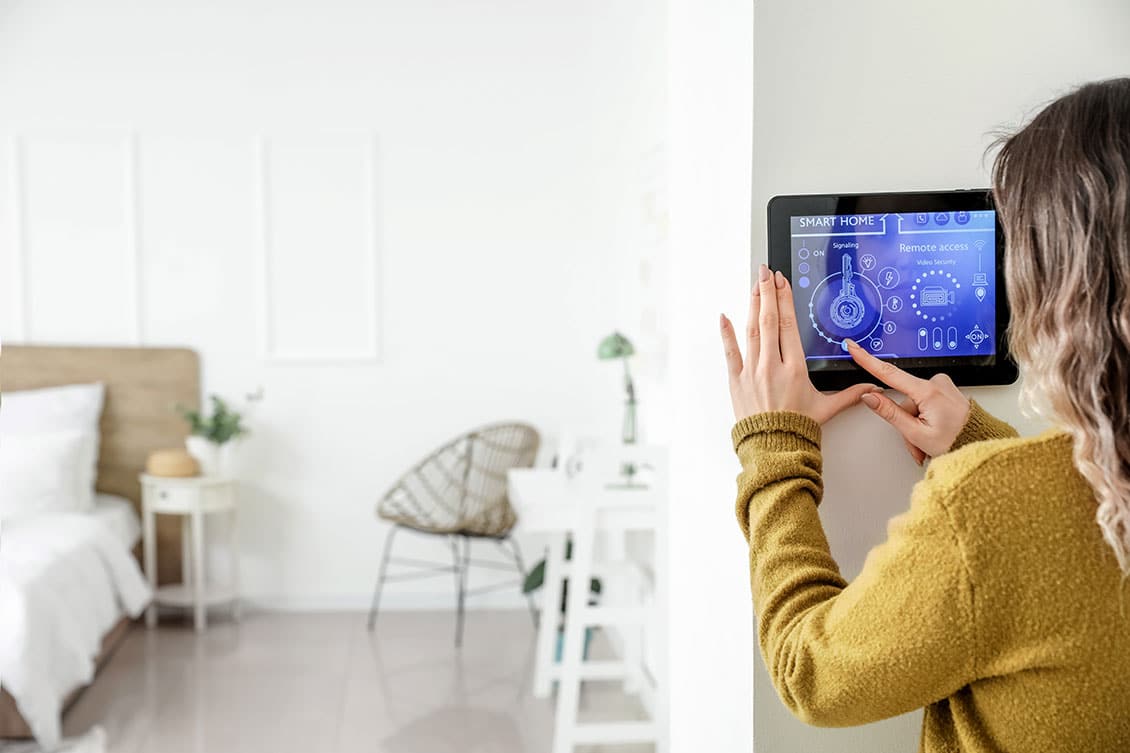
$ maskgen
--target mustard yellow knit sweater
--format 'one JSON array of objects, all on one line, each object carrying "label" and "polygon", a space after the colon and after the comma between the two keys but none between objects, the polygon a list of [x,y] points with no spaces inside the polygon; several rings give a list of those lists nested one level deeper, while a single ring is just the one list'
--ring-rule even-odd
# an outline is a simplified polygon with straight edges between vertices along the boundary
[{"label": "mustard yellow knit sweater", "polygon": [[1024,440],[974,403],[965,427],[949,453],[933,460],[912,494],[909,510],[889,521],[887,541],[871,551],[858,578],[847,584],[832,557],[816,510],[822,496],[820,426],[798,413],[770,412],[743,419],[733,429],[733,442],[744,469],[738,479],[737,518],[749,543],[751,584],[761,652],[782,701],[800,719],[819,726],[856,726],[926,706],[920,751],[1111,753],[1130,750],[1130,606],[1120,599],[1121,573],[1096,524],[1094,493],[1072,465],[1070,437],[1057,431]]}]

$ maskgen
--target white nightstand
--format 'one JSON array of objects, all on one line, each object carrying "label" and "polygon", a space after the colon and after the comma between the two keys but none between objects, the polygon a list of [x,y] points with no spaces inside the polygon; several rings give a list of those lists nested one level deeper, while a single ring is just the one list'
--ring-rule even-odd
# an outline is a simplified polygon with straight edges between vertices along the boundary
[{"label": "white nightstand", "polygon": [[[158,605],[193,607],[195,630],[205,629],[207,606],[230,602],[234,619],[239,620],[238,549],[236,535],[236,481],[230,478],[205,476],[181,478],[158,477],[141,473],[144,540],[144,565],[149,582],[154,591],[154,599],[147,611],[146,619],[149,627],[155,626]],[[187,517],[182,526],[182,562],[183,584],[157,587],[155,519],[156,514],[183,515]],[[231,581],[225,586],[207,583],[205,573],[206,556],[204,516],[212,513],[226,513],[228,528],[227,544],[230,561]]]}]

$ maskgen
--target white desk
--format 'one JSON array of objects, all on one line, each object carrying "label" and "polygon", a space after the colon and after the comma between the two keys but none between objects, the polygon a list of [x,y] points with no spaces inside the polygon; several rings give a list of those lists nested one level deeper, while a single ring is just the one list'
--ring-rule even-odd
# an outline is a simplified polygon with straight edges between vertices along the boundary
[{"label": "white desk", "polygon": [[[533,688],[535,696],[548,697],[555,679],[558,683],[557,706],[553,753],[568,753],[576,744],[654,742],[659,731],[655,722],[617,722],[578,725],[576,721],[581,680],[625,679],[628,687],[634,678],[642,678],[643,655],[638,641],[626,640],[622,660],[601,662],[583,660],[585,628],[599,624],[623,629],[646,626],[655,616],[638,605],[588,605],[588,584],[594,570],[594,543],[598,534],[656,530],[664,501],[665,485],[658,476],[651,479],[647,488],[608,488],[602,480],[616,478],[605,474],[600,482],[581,478],[570,479],[560,471],[524,469],[509,472],[510,501],[519,516],[515,532],[540,533],[549,535],[541,619],[538,630]],[[565,613],[564,644],[560,663],[555,662],[557,629],[556,612],[565,578],[584,586],[570,588]],[[572,561],[565,560],[566,539],[572,537]]]}]

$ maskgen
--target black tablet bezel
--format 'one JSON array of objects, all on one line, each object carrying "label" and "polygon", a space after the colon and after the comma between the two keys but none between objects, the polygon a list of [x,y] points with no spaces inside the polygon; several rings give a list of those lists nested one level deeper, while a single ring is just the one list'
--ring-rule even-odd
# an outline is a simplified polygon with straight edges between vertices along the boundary
[{"label": "black tablet bezel", "polygon": [[[990,192],[984,188],[947,191],[856,194],[786,195],[773,197],[768,204],[768,262],[771,269],[780,271],[792,282],[792,262],[790,220],[791,216],[878,213],[952,212],[961,211],[995,210]],[[964,386],[1007,385],[1016,381],[1018,372],[1009,352],[1005,334],[1009,320],[1009,308],[1004,281],[1004,236],[998,215],[996,226],[996,269],[996,353],[991,356],[936,357],[888,359],[899,367],[919,377],[928,378],[938,373],[948,374],[956,384]],[[851,361],[850,367],[828,368],[821,361],[808,361],[808,371],[815,386],[821,390],[834,390],[874,379]]]}]

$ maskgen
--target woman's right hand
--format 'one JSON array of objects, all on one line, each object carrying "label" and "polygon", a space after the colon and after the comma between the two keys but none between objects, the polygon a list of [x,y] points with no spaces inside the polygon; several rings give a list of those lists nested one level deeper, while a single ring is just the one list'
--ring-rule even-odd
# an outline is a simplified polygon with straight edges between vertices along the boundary
[{"label": "woman's right hand", "polygon": [[864,394],[861,399],[872,411],[892,425],[902,436],[912,456],[920,466],[927,457],[935,457],[947,452],[959,435],[969,415],[971,401],[961,393],[948,376],[940,373],[928,380],[916,377],[872,355],[852,340],[847,340],[848,352],[859,366],[890,387],[903,393],[907,398],[901,405],[877,392]]}]

